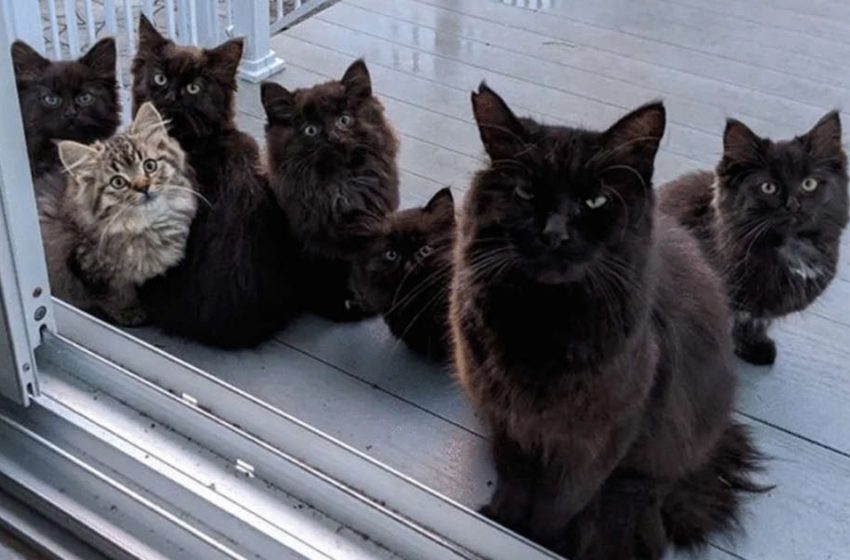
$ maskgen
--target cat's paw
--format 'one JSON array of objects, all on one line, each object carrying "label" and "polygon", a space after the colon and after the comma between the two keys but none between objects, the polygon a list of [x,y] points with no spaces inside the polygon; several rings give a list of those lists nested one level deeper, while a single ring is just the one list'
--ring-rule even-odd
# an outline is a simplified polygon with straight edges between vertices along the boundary
[{"label": "cat's paw", "polygon": [[136,327],[144,325],[149,322],[149,317],[146,311],[140,307],[129,307],[131,308],[122,309],[112,313],[111,316],[115,323],[121,326],[128,327]]},{"label": "cat's paw", "polygon": [[754,365],[763,366],[774,365],[777,354],[776,343],[767,336],[754,339],[752,338],[740,338],[735,341],[735,352],[738,357],[745,361]]}]

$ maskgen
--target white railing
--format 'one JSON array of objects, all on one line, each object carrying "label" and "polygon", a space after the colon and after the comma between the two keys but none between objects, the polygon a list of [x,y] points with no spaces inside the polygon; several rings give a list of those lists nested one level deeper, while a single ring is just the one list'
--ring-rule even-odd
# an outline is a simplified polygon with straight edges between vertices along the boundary
[{"label": "white railing", "polygon": [[283,69],[285,63],[270,47],[271,36],[335,0],[0,0],[0,7],[8,36],[24,40],[37,50],[54,59],[76,58],[98,39],[104,36],[114,36],[118,43],[122,85],[126,85],[128,62],[135,53],[138,16],[142,12],[167,36],[182,44],[210,47],[232,37],[241,36],[246,40],[239,76],[253,82],[259,81]]}]

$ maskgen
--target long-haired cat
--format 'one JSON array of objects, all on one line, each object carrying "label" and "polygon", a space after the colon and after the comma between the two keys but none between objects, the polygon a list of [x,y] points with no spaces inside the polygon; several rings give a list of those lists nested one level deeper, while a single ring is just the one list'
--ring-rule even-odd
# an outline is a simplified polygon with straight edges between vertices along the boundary
[{"label": "long-haired cat", "polygon": [[352,275],[352,285],[358,304],[366,311],[380,313],[393,335],[403,341],[413,350],[430,358],[442,361],[448,357],[448,295],[451,276],[452,250],[455,228],[455,212],[453,198],[449,188],[444,188],[436,193],[425,206],[398,211],[390,215],[380,230],[354,260]]},{"label": "long-haired cat", "polygon": [[841,235],[848,222],[848,187],[847,158],[841,144],[841,124],[838,112],[830,112],[808,132],[787,141],[776,141],[758,136],[740,121],[728,120],[724,135],[724,152],[715,172],[700,172],[686,175],[660,188],[660,208],[691,229],[726,282],[735,319],[735,344],[738,357],[755,364],[768,365],[776,361],[776,345],[766,332],[773,320],[808,307],[828,286],[836,273]]},{"label": "long-haired cat", "polygon": [[146,281],[164,273],[182,260],[197,204],[192,171],[177,141],[168,136],[164,122],[152,104],[144,104],[128,131],[89,146],[68,140],[59,142],[58,151],[65,171],[42,176],[38,181],[43,183],[38,200],[41,226],[52,293],[80,308],[96,313],[115,323],[131,326],[143,323],[147,318],[138,301],[137,290]]},{"label": "long-haired cat", "polygon": [[732,358],[731,323],[721,282],[703,257],[695,240],[679,224],[654,212],[653,163],[666,124],[663,104],[648,104],[626,115],[604,132],[546,125],[516,117],[500,97],[483,84],[471,99],[482,140],[492,163],[475,177],[462,213],[456,252],[450,315],[458,377],[481,417],[490,424],[498,482],[485,514],[575,560],[659,559],[671,541],[680,547],[701,545],[709,533],[733,525],[741,490],[756,489],[748,479],[757,456],[743,429],[730,418],[736,381]]},{"label": "long-haired cat", "polygon": [[271,185],[301,247],[302,261],[299,297],[304,299],[307,309],[334,320],[359,319],[364,311],[353,304],[355,299],[349,288],[351,260],[373,229],[398,206],[399,198],[396,158],[398,143],[380,102],[372,93],[371,78],[364,62],[358,59],[347,69],[342,79],[291,92],[276,83],[263,83],[262,99],[267,115],[267,146]]},{"label": "long-haired cat", "polygon": [[117,90],[115,41],[111,38],[103,38],[77,60],[52,62],[22,41],[15,41],[11,48],[18,92],[33,178],[61,168],[55,140],[71,140],[87,144],[110,137],[116,130],[120,121],[120,104]]},{"label": "long-haired cat", "polygon": [[259,150],[255,140],[235,127],[233,104],[237,83],[236,73],[244,44],[238,39],[228,41],[211,50],[180,46],[162,36],[145,17],[141,16],[139,30],[139,51],[132,64],[134,108],[149,100],[170,120],[169,131],[179,140],[198,176],[199,189],[204,198],[193,226],[184,262],[164,277],[147,285],[142,294],[155,322],[167,331],[218,346],[230,347],[253,346],[268,338],[291,317],[294,310],[287,268],[293,265],[288,255],[291,245],[285,216],[278,206],[260,169]]}]

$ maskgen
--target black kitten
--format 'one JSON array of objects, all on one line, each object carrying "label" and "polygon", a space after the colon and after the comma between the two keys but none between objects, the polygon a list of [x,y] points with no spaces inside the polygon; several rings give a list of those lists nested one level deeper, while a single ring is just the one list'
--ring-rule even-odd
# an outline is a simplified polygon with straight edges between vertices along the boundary
[{"label": "black kitten", "polygon": [[433,359],[442,361],[448,357],[448,294],[450,282],[455,221],[454,205],[450,188],[441,189],[424,207],[403,210],[390,215],[382,230],[355,259],[353,269],[353,288],[359,305],[366,310],[381,313],[392,334],[406,343],[411,349]]},{"label": "black kitten", "polygon": [[652,182],[655,156],[665,127],[665,109],[657,102],[629,113],[604,132],[543,125],[517,117],[493,91],[483,85],[472,97],[474,112],[491,164],[477,175],[466,200],[457,245],[450,314],[458,376],[480,415],[491,425],[498,482],[486,514],[574,560],[660,559],[670,542],[684,547],[704,544],[708,535],[734,525],[741,492],[756,489],[748,479],[757,457],[744,430],[733,421],[731,407],[736,386],[729,313],[721,281],[706,262],[695,239],[672,219],[655,212]]},{"label": "black kitten", "polygon": [[848,222],[848,188],[847,159],[841,145],[841,124],[838,112],[831,112],[822,118],[810,132],[786,141],[775,141],[759,137],[739,121],[728,120],[724,136],[724,154],[715,173],[703,172],[684,176],[661,188],[660,208],[678,219],[695,233],[712,261],[725,278],[735,318],[736,353],[743,359],[754,364],[767,365],[775,361],[777,347],[766,331],[772,320],[807,307],[828,287],[836,272],[841,234]]},{"label": "black kitten", "polygon": [[164,277],[149,283],[142,294],[154,321],[168,331],[215,345],[229,347],[254,345],[268,338],[289,319],[294,311],[288,269],[292,265],[291,242],[286,222],[260,170],[259,149],[251,137],[237,129],[233,117],[233,98],[237,88],[236,73],[242,53],[242,41],[237,39],[207,50],[179,46],[164,38],[145,17],[141,16],[139,32],[139,50],[132,67],[134,111],[145,101],[151,101],[170,123],[169,132],[180,142],[197,174],[202,199],[189,238],[185,260]]},{"label": "black kitten", "polygon": [[363,60],[357,60],[347,69],[342,79],[291,92],[276,83],[263,83],[262,100],[268,119],[266,130],[271,185],[302,247],[301,280],[299,294],[309,310],[334,320],[350,320],[362,318],[363,310],[354,305],[355,299],[349,288],[351,260],[387,214],[397,208],[399,199],[396,159],[398,143],[380,102],[373,94],[368,70]]},{"label": "black kitten", "polygon": [[120,106],[115,66],[116,60],[116,47],[113,38],[104,38],[93,45],[88,52],[75,61],[51,62],[24,42],[16,41],[11,48],[22,115],[33,178],[60,169],[58,153],[54,140],[71,140],[87,144],[110,137],[116,130],[120,121]]}]

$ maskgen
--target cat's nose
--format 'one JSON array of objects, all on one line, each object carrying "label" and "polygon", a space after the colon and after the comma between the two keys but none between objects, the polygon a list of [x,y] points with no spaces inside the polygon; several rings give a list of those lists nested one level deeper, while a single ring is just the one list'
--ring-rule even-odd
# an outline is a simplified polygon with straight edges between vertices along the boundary
[{"label": "cat's nose", "polygon": [[543,236],[547,244],[554,249],[560,247],[563,242],[568,240],[569,236],[566,225],[566,218],[560,214],[552,214],[547,220],[543,232]]},{"label": "cat's nose", "polygon": [[797,198],[793,197],[789,197],[786,203],[786,208],[791,212],[797,212],[800,208],[800,203]]},{"label": "cat's nose", "polygon": [[146,178],[142,178],[144,179],[139,179],[133,182],[132,186],[134,190],[142,193],[147,194],[150,187],[150,180]]},{"label": "cat's nose", "polygon": [[71,118],[75,116],[76,114],[76,109],[70,104],[68,104],[65,109],[64,112],[64,116],[67,118]]}]

